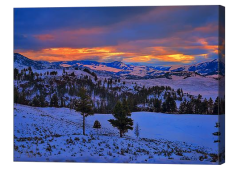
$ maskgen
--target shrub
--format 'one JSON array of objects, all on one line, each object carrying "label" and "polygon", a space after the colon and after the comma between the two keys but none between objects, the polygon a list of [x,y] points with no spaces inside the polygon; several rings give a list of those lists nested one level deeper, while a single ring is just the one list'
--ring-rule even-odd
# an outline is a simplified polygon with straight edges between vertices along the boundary
[{"label": "shrub", "polygon": [[51,152],[52,150],[52,148],[50,144],[47,144],[47,146],[46,151],[47,151]]},{"label": "shrub", "polygon": [[67,144],[74,144],[73,140],[72,140],[70,136],[70,139],[68,139],[66,140]]},{"label": "shrub", "polygon": [[74,139],[75,141],[79,141],[80,140],[79,137],[75,137]]}]

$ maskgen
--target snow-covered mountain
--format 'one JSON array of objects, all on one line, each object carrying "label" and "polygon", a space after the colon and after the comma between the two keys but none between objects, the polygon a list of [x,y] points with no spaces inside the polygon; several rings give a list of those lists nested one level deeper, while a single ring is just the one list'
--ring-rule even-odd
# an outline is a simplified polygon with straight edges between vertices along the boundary
[{"label": "snow-covered mountain", "polygon": [[32,60],[18,53],[14,53],[14,67],[17,68],[22,68],[31,67],[38,70],[45,69],[49,67],[50,63],[45,61],[38,61]]},{"label": "snow-covered mountain", "polygon": [[172,66],[169,70],[169,71],[174,72],[189,71],[198,73],[202,75],[213,75],[217,74],[224,75],[225,73],[225,64],[221,62],[218,61],[218,59],[213,59],[215,60],[194,64],[194,65],[176,66]]},{"label": "snow-covered mountain", "polygon": [[118,76],[137,77],[149,78],[152,77],[164,76],[166,73],[183,73],[181,72],[190,73],[197,73],[204,76],[217,75],[224,75],[225,71],[225,64],[218,61],[218,59],[208,61],[191,65],[171,66],[156,66],[158,67],[150,66],[144,66],[138,65],[128,64],[118,61],[107,63],[94,61],[82,60],[69,61],[51,62],[51,63],[44,61],[35,61],[28,58],[20,54],[16,53],[14,55],[14,67],[17,68],[29,67],[30,66],[37,70],[46,69],[52,69],[73,68],[71,69],[87,68],[94,71],[98,74],[105,74]]}]

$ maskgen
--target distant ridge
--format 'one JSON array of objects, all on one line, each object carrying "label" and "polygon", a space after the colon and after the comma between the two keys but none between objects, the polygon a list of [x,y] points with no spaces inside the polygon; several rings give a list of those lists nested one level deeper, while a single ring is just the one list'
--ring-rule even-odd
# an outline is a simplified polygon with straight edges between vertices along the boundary
[{"label": "distant ridge", "polygon": [[133,75],[142,77],[147,76],[158,76],[163,74],[167,72],[195,72],[199,74],[204,76],[213,75],[223,75],[224,77],[225,71],[225,63],[220,62],[216,59],[195,64],[191,65],[169,66],[170,67],[160,66],[155,67],[153,66],[144,66],[140,65],[126,64],[120,61],[116,61],[107,63],[87,60],[83,60],[65,61],[54,62],[38,61],[32,60],[18,53],[14,53],[14,67],[18,68],[31,67],[38,70],[45,69],[61,69],[65,67],[70,68],[87,68],[99,72],[112,73],[118,76],[121,75]]}]

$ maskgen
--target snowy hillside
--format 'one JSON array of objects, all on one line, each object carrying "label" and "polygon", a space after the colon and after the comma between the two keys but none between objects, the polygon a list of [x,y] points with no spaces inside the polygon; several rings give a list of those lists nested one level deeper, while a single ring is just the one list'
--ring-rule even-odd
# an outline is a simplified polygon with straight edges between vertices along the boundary
[{"label": "snowy hillside", "polygon": [[28,58],[18,53],[14,53],[14,67],[17,68],[21,69],[29,67],[31,67],[35,69],[41,70],[42,69],[48,68],[49,66],[49,62],[43,61],[35,61]]},{"label": "snowy hillside", "polygon": [[225,67],[224,63],[218,61],[218,59],[214,59],[216,60],[208,61],[204,62],[195,64],[194,65],[178,66],[174,66],[169,69],[169,70],[173,72],[188,71],[195,72],[205,76],[209,75],[213,75],[217,74],[224,75],[225,73]]},{"label": "snowy hillside", "polygon": [[[157,85],[158,86],[169,86],[175,89],[176,91],[179,87],[183,89],[185,93],[188,93],[192,95],[196,95],[200,94],[205,98],[209,99],[210,98],[215,99],[218,95],[219,86],[218,84],[218,80],[216,80],[212,77],[205,77],[197,75],[196,76],[190,77],[183,79],[183,77],[177,76],[173,76],[172,79],[161,78],[142,80],[136,80],[130,79],[132,80],[127,80],[127,83],[134,83],[136,82],[139,86],[143,86],[150,87]],[[221,85],[224,85],[224,81],[223,83],[224,78],[221,78]]]},{"label": "snowy hillside", "polygon": [[[216,115],[187,115],[183,117],[180,115],[172,115],[157,113],[152,113],[140,112],[132,114],[132,120],[140,125],[140,138],[136,139],[132,131],[129,131],[127,135],[122,138],[118,137],[118,131],[111,126],[107,120],[113,117],[111,115],[97,114],[86,118],[86,124],[87,135],[82,135],[82,118],[81,114],[67,108],[44,108],[32,107],[16,104],[14,108],[14,161],[40,161],[85,162],[111,162],[142,163],[184,163],[207,164],[217,164],[218,156],[215,154],[218,153],[217,144],[212,142],[216,139],[212,134],[216,129],[214,126],[218,120]],[[92,127],[95,120],[99,120],[103,127],[98,131],[94,130]]]}]

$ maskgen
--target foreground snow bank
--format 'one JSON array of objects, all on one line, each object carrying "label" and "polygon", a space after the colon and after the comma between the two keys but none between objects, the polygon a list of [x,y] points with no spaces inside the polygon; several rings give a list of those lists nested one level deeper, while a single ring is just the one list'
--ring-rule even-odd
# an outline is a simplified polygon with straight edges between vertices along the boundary
[{"label": "foreground snow bank", "polygon": [[[82,116],[77,112],[64,108],[39,108],[20,105],[15,105],[14,110],[14,161],[63,161],[86,162],[114,162],[137,163],[209,163],[216,164],[217,157],[216,156],[217,150],[216,145],[213,141],[214,126],[217,121],[217,116],[191,115],[171,115],[158,113],[138,112],[132,114],[133,123],[139,123],[141,131],[140,140],[134,137],[133,131],[129,131],[125,137],[120,138],[117,130],[112,127],[107,120],[114,117],[112,115],[96,114],[87,118],[87,136],[82,136]],[[95,120],[101,121],[102,128],[97,132],[92,127]]]}]

